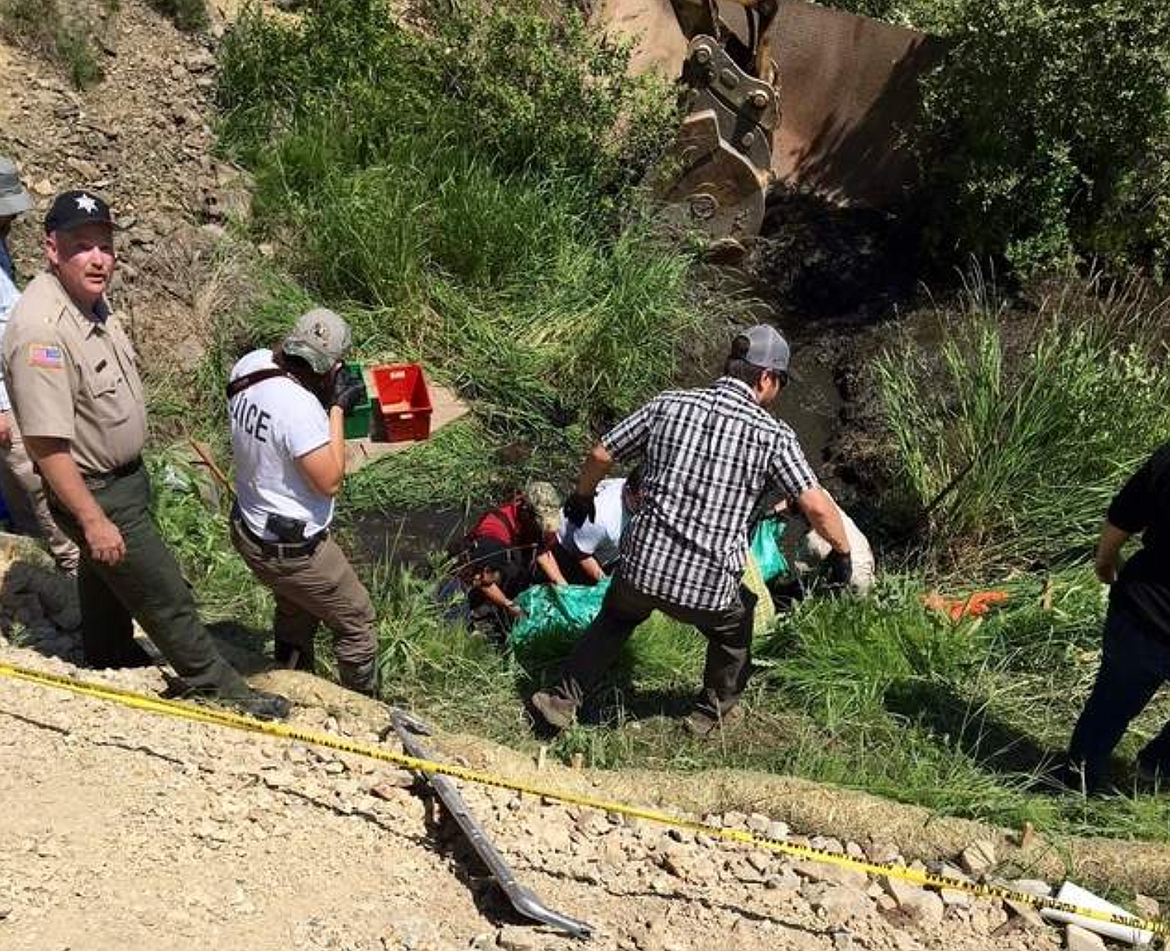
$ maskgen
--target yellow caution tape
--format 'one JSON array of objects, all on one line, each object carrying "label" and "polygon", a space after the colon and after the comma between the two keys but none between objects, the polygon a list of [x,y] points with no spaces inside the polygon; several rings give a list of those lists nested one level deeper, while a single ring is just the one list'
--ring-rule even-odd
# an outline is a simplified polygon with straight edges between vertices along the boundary
[{"label": "yellow caution tape", "polygon": [[700,821],[674,816],[664,812],[572,792],[538,787],[484,772],[415,757],[362,743],[277,722],[265,721],[219,709],[155,697],[101,684],[0,663],[0,676],[23,681],[162,715],[295,741],[385,762],[420,773],[444,775],[455,779],[642,820],[793,857],[939,889],[1010,901],[1042,910],[1049,909],[1123,927],[1170,937],[1170,922],[1112,913],[990,884],[949,877],[892,863],[875,863],[807,845],[799,845],[748,831],[717,827]]}]

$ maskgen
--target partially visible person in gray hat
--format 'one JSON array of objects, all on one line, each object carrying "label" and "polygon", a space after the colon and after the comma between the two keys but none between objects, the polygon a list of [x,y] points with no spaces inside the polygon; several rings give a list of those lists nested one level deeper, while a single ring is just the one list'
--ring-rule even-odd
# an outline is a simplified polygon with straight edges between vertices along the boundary
[{"label": "partially visible person in gray hat", "polygon": [[314,309],[303,315],[276,350],[258,349],[242,357],[231,371],[227,392],[235,473],[236,504],[232,516],[232,542],[256,578],[272,590],[275,598],[273,629],[276,661],[286,666],[313,671],[316,628],[323,623],[330,631],[341,684],[369,696],[376,693],[375,616],[370,596],[330,532],[335,498],[345,475],[344,417],[365,398],[365,383],[341,364],[351,344],[351,330],[343,319],[328,309]]},{"label": "partially visible person in gray hat", "polygon": [[[0,492],[6,501],[14,528],[18,533],[41,537],[47,544],[59,569],[69,575],[76,575],[80,557],[79,547],[63,533],[50,512],[42,481],[28,453],[15,418],[3,379],[0,373]],[[6,242],[12,226],[18,216],[31,209],[32,201],[22,184],[16,166],[6,157],[0,156],[0,347],[12,311],[19,299],[14,266]]]},{"label": "partially visible person in gray hat", "polygon": [[773,327],[759,324],[734,337],[722,376],[709,388],[664,392],[617,425],[593,448],[562,511],[577,526],[596,519],[595,490],[615,462],[642,460],[643,472],[639,504],[622,536],[621,557],[599,614],[572,649],[554,686],[531,697],[534,709],[554,728],[568,727],[584,699],[596,689],[633,631],[656,610],[699,629],[708,641],[703,687],[685,726],[695,735],[706,736],[721,728],[734,709],[751,673],[750,655],[755,597],[742,583],[748,548],[748,522],[763,492],[774,488],[793,500],[833,551],[826,560],[832,583],[843,588],[851,578],[850,544],[838,509],[818,483],[792,430],[766,412],[788,383],[789,347]]}]

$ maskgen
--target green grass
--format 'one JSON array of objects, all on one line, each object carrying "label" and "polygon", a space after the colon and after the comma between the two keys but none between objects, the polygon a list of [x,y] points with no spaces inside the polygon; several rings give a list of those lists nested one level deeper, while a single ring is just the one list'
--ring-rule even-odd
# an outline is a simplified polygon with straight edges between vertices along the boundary
[{"label": "green grass", "polygon": [[910,344],[890,349],[877,367],[902,482],[928,517],[928,541],[936,553],[969,575],[1078,559],[1090,553],[1108,501],[1123,481],[1170,433],[1170,381],[1163,326],[1167,304],[1146,297],[1137,285],[1109,286],[1070,279],[1031,316],[1009,310],[992,287],[975,277],[963,306],[947,315],[936,352]]},{"label": "green grass", "polygon": [[[704,644],[698,632],[657,615],[639,629],[580,723],[552,740],[551,753],[567,762],[578,752],[597,768],[644,767],[687,772],[710,767],[735,767],[798,776],[926,807],[937,814],[977,819],[1016,828],[1028,820],[1047,835],[1089,834],[1170,842],[1170,803],[1163,796],[1129,795],[1093,800],[1072,793],[1054,794],[1045,778],[1065,745],[1095,675],[1104,600],[1088,566],[1044,576],[1023,576],[1004,586],[1011,600],[984,619],[952,620],[922,606],[923,579],[909,575],[887,577],[869,598],[802,603],[755,646],[756,673],[743,699],[748,718],[720,741],[694,740],[678,724],[701,680]],[[406,705],[446,729],[472,732],[524,750],[537,746],[523,701],[539,686],[550,681],[571,641],[562,637],[534,642],[515,654],[499,650],[450,624],[435,597],[435,581],[405,568],[378,564],[361,569],[376,604],[385,700]],[[208,620],[232,620],[266,640],[271,602],[227,544],[225,507],[208,510],[196,488],[200,479],[170,457],[153,463],[159,520],[196,588]],[[1115,778],[1120,789],[1133,789],[1132,756],[1170,714],[1170,704],[1161,699],[1139,718],[1119,750]],[[328,639],[322,634],[321,672],[330,671]]]},{"label": "green grass", "polygon": [[[641,220],[641,198],[633,184],[665,140],[675,112],[669,93],[655,82],[626,76],[626,52],[588,29],[575,11],[550,21],[530,0],[452,8],[427,0],[414,11],[426,29],[402,29],[391,6],[378,1],[324,0],[294,22],[249,11],[233,28],[222,49],[219,92],[221,145],[256,173],[253,230],[275,244],[284,274],[268,280],[268,293],[222,326],[202,377],[215,391],[231,361],[249,346],[273,344],[300,311],[318,301],[350,319],[360,359],[420,361],[434,380],[454,388],[473,407],[473,419],[402,461],[387,461],[353,482],[347,507],[488,504],[481,492],[499,490],[531,472],[557,473],[574,464],[594,435],[673,380],[680,357],[698,335],[725,331],[729,308],[701,303],[689,254],[652,240]],[[497,446],[512,446],[530,462],[500,466]]]}]

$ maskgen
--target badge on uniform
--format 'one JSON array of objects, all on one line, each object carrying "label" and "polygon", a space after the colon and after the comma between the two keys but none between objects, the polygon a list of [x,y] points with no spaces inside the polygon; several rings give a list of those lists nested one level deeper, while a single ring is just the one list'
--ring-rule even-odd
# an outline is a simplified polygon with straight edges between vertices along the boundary
[{"label": "badge on uniform", "polygon": [[29,366],[45,369],[63,369],[65,364],[62,348],[56,345],[38,344],[29,344]]}]

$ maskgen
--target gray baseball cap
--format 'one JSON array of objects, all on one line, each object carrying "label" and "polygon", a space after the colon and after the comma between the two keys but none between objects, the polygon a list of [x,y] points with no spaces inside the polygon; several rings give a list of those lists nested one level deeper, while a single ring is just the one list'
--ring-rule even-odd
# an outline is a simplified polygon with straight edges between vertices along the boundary
[{"label": "gray baseball cap", "polygon": [[325,308],[314,308],[300,317],[291,333],[283,340],[282,349],[286,354],[304,359],[315,373],[326,374],[351,348],[352,336],[349,326],[339,315]]},{"label": "gray baseball cap", "polygon": [[13,162],[6,157],[0,156],[0,217],[14,216],[26,212],[32,208],[33,203],[31,198],[23,186],[17,168]]},{"label": "gray baseball cap", "polygon": [[[788,373],[790,354],[789,345],[781,334],[772,325],[760,324],[746,329],[736,337],[737,346],[732,349],[734,353],[750,364],[770,371]],[[745,345],[739,341],[746,341],[746,351],[741,354],[737,351]]]}]

